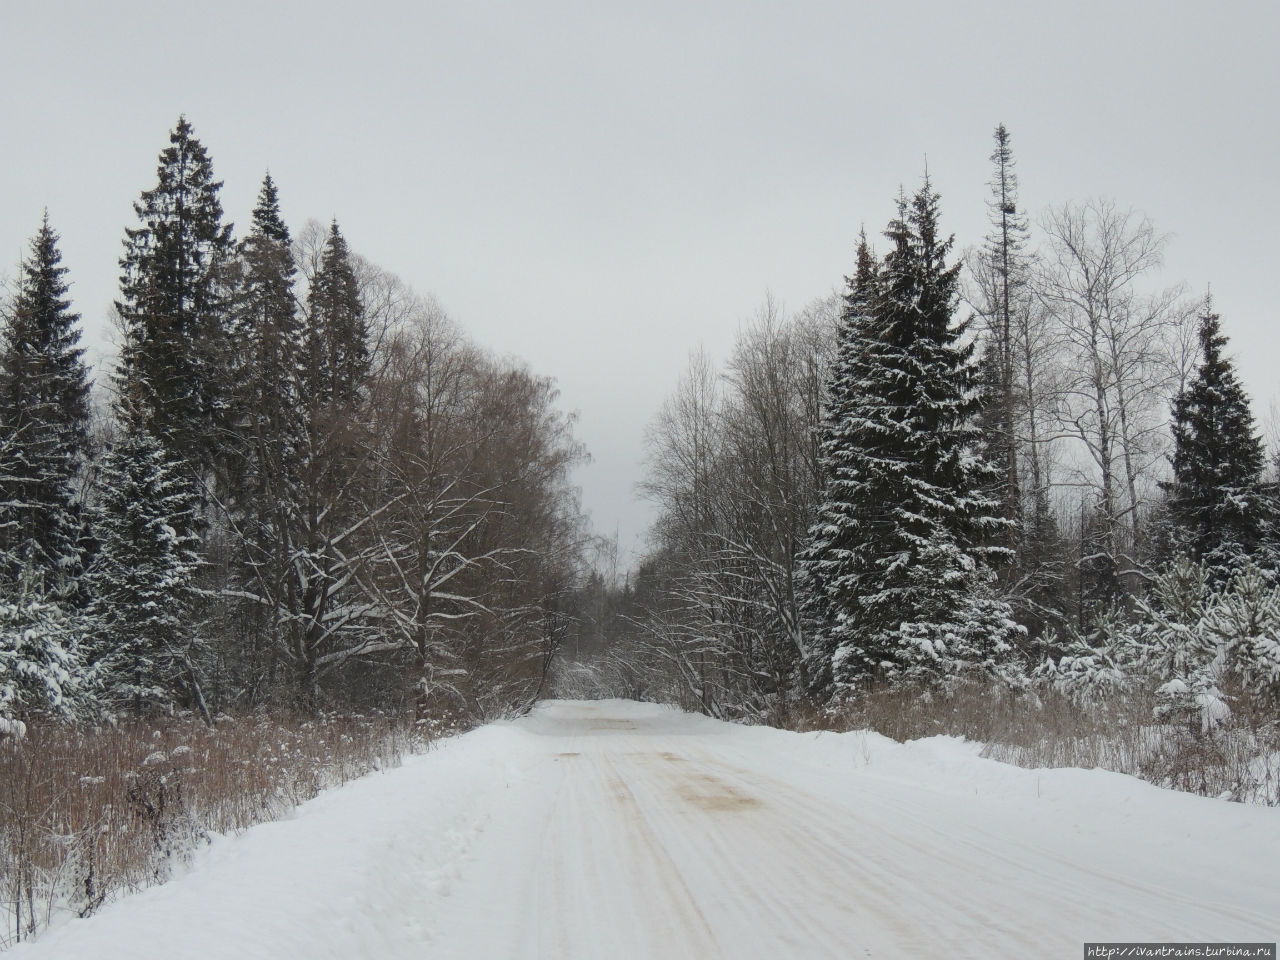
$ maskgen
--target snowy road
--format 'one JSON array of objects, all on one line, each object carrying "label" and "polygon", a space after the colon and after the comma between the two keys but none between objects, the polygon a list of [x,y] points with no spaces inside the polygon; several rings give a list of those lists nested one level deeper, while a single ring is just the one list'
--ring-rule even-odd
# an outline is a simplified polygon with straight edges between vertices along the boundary
[{"label": "snowy road", "polygon": [[564,958],[1079,957],[1083,941],[1274,941],[1280,931],[1280,812],[1169,793],[1118,775],[1080,771],[1024,771],[979,759],[974,746],[942,738],[902,746],[869,734],[805,735],[727,725],[653,706],[612,702],[545,704],[523,721],[483,728],[399,769],[337,790],[304,807],[296,818],[216,843],[185,877],[112,906],[90,921],[66,923],[14,956],[46,958],[380,958]]}]

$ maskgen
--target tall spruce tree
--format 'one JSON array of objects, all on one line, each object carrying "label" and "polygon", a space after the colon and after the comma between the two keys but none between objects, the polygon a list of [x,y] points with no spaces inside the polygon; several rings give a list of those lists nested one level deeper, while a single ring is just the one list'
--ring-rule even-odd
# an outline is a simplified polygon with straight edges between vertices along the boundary
[{"label": "tall spruce tree", "polygon": [[238,246],[238,271],[232,311],[235,352],[235,436],[230,440],[238,452],[231,482],[237,500],[252,502],[278,484],[298,450],[303,419],[299,410],[299,381],[303,360],[303,330],[294,291],[296,272],[289,231],[281,217],[276,186],[269,173],[264,179],[248,236]]},{"label": "tall spruce tree", "polygon": [[1174,400],[1172,429],[1174,444],[1172,459],[1173,478],[1165,485],[1177,544],[1218,571],[1220,577],[1259,547],[1265,526],[1261,479],[1265,453],[1256,429],[1247,396],[1224,349],[1228,341],[1221,331],[1221,320],[1207,297],[1198,329],[1202,360],[1194,378]]},{"label": "tall spruce tree", "polygon": [[1038,636],[1049,622],[1061,620],[1065,614],[1063,545],[1051,509],[1038,409],[1041,386],[1037,382],[1037,344],[1034,302],[1031,287],[1028,221],[1019,204],[1019,185],[1010,133],[1003,123],[994,129],[988,214],[990,230],[970,264],[982,321],[982,381],[988,399],[979,421],[987,438],[986,457],[1001,467],[993,492],[1003,505],[1008,546],[1016,552],[1016,561],[1000,566],[1001,587],[1022,621]]},{"label": "tall spruce tree", "polygon": [[234,300],[233,327],[243,366],[250,368],[264,379],[284,382],[283,390],[296,379],[300,358],[301,326],[294,290],[296,268],[293,257],[290,232],[281,215],[277,186],[268,173],[264,178],[253,213],[250,232],[238,246],[240,268]]},{"label": "tall spruce tree", "polygon": [[337,224],[333,223],[310,287],[300,389],[306,416],[305,444],[299,462],[299,496],[290,519],[294,557],[290,567],[287,656],[292,659],[303,698],[316,704],[324,657],[339,648],[361,642],[373,629],[362,612],[366,606],[354,598],[353,532],[358,530],[363,481],[368,478],[367,408],[370,359],[367,322],[351,255]]},{"label": "tall spruce tree", "polygon": [[196,638],[190,620],[196,594],[191,580],[197,564],[195,538],[189,534],[197,506],[183,466],[134,418],[127,422],[123,433],[104,460],[101,472],[101,493],[95,533],[99,548],[89,575],[97,628],[89,652],[106,707],[141,714],[188,703],[203,709]]},{"label": "tall spruce tree", "polygon": [[994,458],[1002,467],[998,489],[1008,524],[1009,546],[1015,547],[1022,511],[1018,456],[1018,390],[1015,373],[1018,333],[1015,318],[1023,303],[1027,285],[1025,250],[1028,240],[1027,220],[1018,207],[1018,183],[1010,136],[1002,122],[994,132],[995,148],[990,158],[993,168],[988,207],[991,227],[982,254],[988,289],[987,355],[984,359],[990,384],[989,408]]},{"label": "tall spruce tree", "polygon": [[8,556],[10,569],[0,571],[12,582],[18,578],[13,564],[28,565],[48,590],[62,590],[79,566],[78,538],[79,518],[75,482],[86,458],[89,414],[89,378],[80,346],[79,315],[70,310],[66,269],[62,266],[57,237],[46,214],[23,264],[19,289],[11,312],[0,332],[0,431],[7,439],[0,451],[0,556]]},{"label": "tall spruce tree", "polygon": [[288,519],[296,513],[300,457],[304,447],[306,419],[299,380],[303,358],[303,329],[294,290],[296,272],[289,231],[281,215],[277,187],[268,173],[262,184],[248,236],[238,246],[239,262],[233,313],[237,364],[236,421],[228,472],[229,498],[235,509],[240,548],[234,575],[241,583],[240,593],[250,599],[242,620],[249,656],[241,663],[252,675],[245,678],[247,687],[257,689],[273,648],[281,642],[282,615],[287,599],[293,528]]},{"label": "tall spruce tree", "polygon": [[974,423],[984,400],[966,322],[956,323],[958,267],[945,264],[953,241],[938,234],[938,197],[927,179],[911,201],[900,199],[899,214],[885,232],[892,245],[879,271],[861,328],[856,361],[837,365],[830,395],[843,405],[824,426],[822,456],[827,482],[808,561],[826,597],[833,643],[830,677],[839,687],[869,676],[898,676],[947,672],[967,662],[991,660],[1009,626],[1006,607],[978,602],[989,561],[1008,556],[1008,547],[996,544],[1008,525],[990,491],[999,468],[981,456],[981,437]]},{"label": "tall spruce tree", "polygon": [[134,208],[140,225],[127,229],[121,266],[121,298],[116,303],[123,335],[118,383],[121,415],[138,416],[160,443],[195,472],[210,468],[222,443],[232,377],[226,278],[232,253],[231,226],[223,223],[223,211],[218,196],[222,183],[215,180],[209,155],[184,116],[170,135],[170,146],[160,154],[156,186],[144,192]]},{"label": "tall spruce tree", "polygon": [[321,257],[320,264],[309,291],[308,303],[310,315],[307,336],[307,355],[306,372],[310,396],[315,400],[344,407],[356,403],[364,391],[369,369],[368,327],[358,284],[347,243],[334,220]]},{"label": "tall spruce tree", "polygon": [[819,430],[819,455],[825,494],[798,563],[802,612],[811,635],[810,656],[804,667],[807,688],[820,691],[831,683],[832,658],[839,640],[840,625],[833,607],[833,586],[845,574],[859,521],[852,503],[845,498],[856,470],[854,431],[858,422],[856,384],[863,379],[863,368],[871,343],[870,312],[877,297],[878,266],[864,230],[859,237],[854,274],[846,278],[846,288],[836,335],[836,351],[827,382]]}]

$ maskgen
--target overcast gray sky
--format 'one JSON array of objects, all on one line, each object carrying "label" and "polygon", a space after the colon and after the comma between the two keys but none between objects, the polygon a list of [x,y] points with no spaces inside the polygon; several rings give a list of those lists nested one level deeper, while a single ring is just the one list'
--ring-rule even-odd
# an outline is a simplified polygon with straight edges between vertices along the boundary
[{"label": "overcast gray sky", "polygon": [[599,531],[619,532],[624,550],[638,546],[650,513],[636,498],[644,428],[699,342],[720,358],[769,290],[791,310],[831,291],[849,269],[859,224],[877,233],[890,215],[899,183],[915,186],[925,163],[942,198],[943,223],[963,247],[983,236],[992,128],[1002,120],[1012,132],[1025,205],[1034,213],[1047,204],[1099,194],[1141,209],[1172,236],[1164,279],[1212,289],[1260,416],[1276,398],[1276,227],[1280,222],[1280,71],[1275,58],[1280,19],[1275,3],[737,2],[360,3],[69,3],[4,0],[0,40],[0,268],[10,277],[47,204],[92,342],[102,343],[124,228],[181,111],[211,152],[228,218],[245,225],[264,170],[273,171],[290,224],[337,216],[354,249],[438,299],[476,341],[556,378],[595,461],[578,478]]}]

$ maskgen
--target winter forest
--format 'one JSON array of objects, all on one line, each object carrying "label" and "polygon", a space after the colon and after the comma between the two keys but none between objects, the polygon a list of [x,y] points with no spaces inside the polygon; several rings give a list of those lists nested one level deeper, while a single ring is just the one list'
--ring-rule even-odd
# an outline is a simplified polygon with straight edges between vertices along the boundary
[{"label": "winter forest", "polygon": [[484,718],[526,705],[556,681],[678,701],[716,715],[786,722],[793,712],[844,702],[871,688],[992,683],[1013,693],[1043,686],[1074,696],[1100,696],[1132,684],[1151,686],[1160,711],[1208,731],[1240,709],[1273,708],[1280,691],[1274,473],[1233,366],[1224,325],[1209,296],[1149,285],[1165,240],[1144,216],[1110,201],[1062,202],[1033,224],[1020,206],[1011,135],[999,126],[991,155],[990,234],[960,255],[928,178],[901,194],[882,233],[861,232],[843,290],[789,317],[766,301],[721,371],[699,352],[651,426],[642,493],[660,507],[648,558],[624,576],[585,527],[569,477],[583,451],[548,379],[477,350],[432,300],[350,251],[337,222],[291,233],[269,174],[242,237],[224,220],[211,155],[182,117],[124,233],[116,316],[120,357],[91,384],[54,224],[40,223],[5,308],[0,373],[0,556],[4,563],[0,711],[8,723],[222,713],[267,705],[309,712],[349,708]]},{"label": "winter forest", "polygon": [[[717,716],[795,723],[798,715],[845,710],[901,733],[951,731],[1036,745],[1051,712],[1067,751],[1078,750],[1085,734],[1134,738],[1090,759],[1202,790],[1205,757],[1267,756],[1274,748],[1280,691],[1280,593],[1277,589],[1276,455],[1265,450],[1211,296],[1152,284],[1166,241],[1145,215],[1105,199],[1060,202],[1033,222],[1020,206],[1012,138],[1003,125],[995,130],[990,172],[989,233],[965,251],[957,251],[928,178],[901,194],[882,233],[862,232],[842,291],[789,317],[766,301],[722,369],[698,352],[650,428],[644,493],[660,506],[649,555],[609,611],[593,668],[635,695],[672,698]],[[1251,793],[1247,768],[1227,792]]]},{"label": "winter forest", "polygon": [[160,157],[155,186],[141,193],[120,259],[119,360],[90,389],[53,225],[42,223],[6,314],[3,362],[3,552],[5,583],[0,712],[11,719],[134,717],[193,710],[200,717],[267,704],[312,712],[334,706],[491,715],[535,697],[565,623],[583,533],[566,475],[580,453],[549,381],[477,351],[431,301],[349,250],[338,224],[309,224],[296,239],[283,219],[276,185],[266,176],[249,227],[239,238],[224,218],[210,156],[184,117]]},{"label": "winter forest", "polygon": [[[1118,200],[1065,200],[1032,217],[1020,204],[1013,138],[1002,124],[993,132],[986,237],[951,237],[944,203],[926,175],[904,170],[904,187],[851,224],[848,272],[835,293],[793,313],[766,299],[722,365],[700,350],[649,426],[638,492],[658,509],[645,556],[629,571],[583,515],[571,473],[586,456],[551,379],[477,347],[434,300],[350,249],[339,223],[290,222],[289,185],[265,178],[247,226],[227,221],[211,152],[181,117],[122,232],[113,363],[89,370],[56,222],[38,223],[4,300],[0,333],[0,739],[71,743],[79,731],[206,730],[271,721],[310,731],[359,720],[413,738],[522,712],[541,697],[624,697],[677,704],[722,719],[800,728],[868,724],[900,739],[934,732],[969,735],[1015,763],[1105,765],[1183,790],[1274,803],[1280,696],[1280,497],[1275,450],[1268,450],[1232,361],[1230,326],[1206,292],[1155,283],[1166,239],[1147,217]],[[151,842],[176,835],[152,801],[173,786],[132,780],[131,801],[153,810]],[[32,874],[16,877],[17,930],[33,929]],[[77,884],[104,852],[78,848]]]}]

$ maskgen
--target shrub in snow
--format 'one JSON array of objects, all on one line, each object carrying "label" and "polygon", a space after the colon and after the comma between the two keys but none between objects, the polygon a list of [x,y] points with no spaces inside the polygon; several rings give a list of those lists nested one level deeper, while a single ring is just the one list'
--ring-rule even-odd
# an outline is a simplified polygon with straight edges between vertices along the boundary
[{"label": "shrub in snow", "polygon": [[1207,732],[1214,729],[1231,716],[1231,709],[1219,684],[1221,672],[1218,668],[1194,672],[1189,678],[1176,678],[1161,685],[1157,690],[1156,716],[1161,719],[1180,722],[1189,728]]},{"label": "shrub in snow", "polygon": [[1069,696],[1078,703],[1094,699],[1102,691],[1123,688],[1128,681],[1125,673],[1106,650],[1090,648],[1082,641],[1072,641],[1067,652],[1056,661],[1049,659],[1034,671],[1033,679],[1046,683],[1056,690]]},{"label": "shrub in snow", "polygon": [[1116,608],[1103,614],[1091,635],[1069,637],[1066,652],[1056,661],[1050,660],[1035,671],[1034,678],[1078,700],[1091,699],[1104,691],[1147,680],[1157,689],[1156,717],[1203,731],[1212,730],[1231,716],[1231,695],[1243,695],[1263,704],[1280,704],[1280,590],[1259,567],[1248,562],[1215,591],[1210,566],[1183,556],[1168,565],[1155,580],[1148,598],[1138,601],[1137,618],[1128,623]]}]

